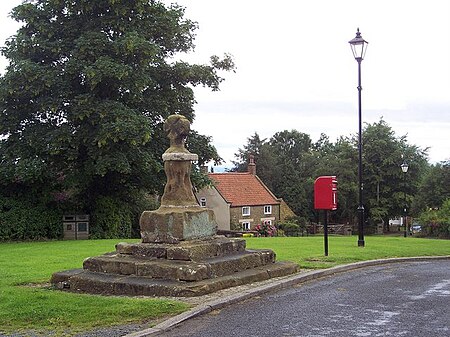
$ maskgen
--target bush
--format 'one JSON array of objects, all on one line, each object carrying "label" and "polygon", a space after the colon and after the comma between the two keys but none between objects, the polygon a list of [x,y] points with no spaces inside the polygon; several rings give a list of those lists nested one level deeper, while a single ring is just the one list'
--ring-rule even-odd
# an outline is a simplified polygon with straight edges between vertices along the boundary
[{"label": "bush", "polygon": [[264,224],[259,224],[255,226],[255,231],[259,232],[258,233],[258,235],[266,237],[275,235],[277,230],[275,226],[271,224],[267,223],[262,223]]},{"label": "bush", "polygon": [[284,232],[285,236],[301,236],[302,232],[302,231],[299,225],[293,222],[286,222],[284,223],[279,225],[279,229],[280,229]]},{"label": "bush", "polygon": [[61,238],[63,233],[62,218],[62,212],[43,204],[35,203],[31,200],[23,200],[10,197],[0,196],[0,241],[36,240],[45,239],[54,239]]},{"label": "bush", "polygon": [[91,214],[90,221],[90,238],[127,238],[131,237],[134,217],[131,207],[127,204],[108,196],[101,196],[96,201],[95,206]]},{"label": "bush", "polygon": [[90,224],[90,238],[128,238],[140,236],[139,220],[141,213],[145,210],[153,210],[157,208],[158,204],[155,199],[145,195],[139,195],[140,197],[135,200],[123,200],[118,197],[108,196],[101,196],[97,198],[94,206],[91,211]]},{"label": "bush", "polygon": [[282,224],[279,224],[279,229],[283,230],[285,235],[288,236],[303,236],[306,231],[307,234],[307,228],[308,220],[304,217],[296,216],[295,216],[287,218]]},{"label": "bush", "polygon": [[419,218],[419,222],[422,226],[421,236],[425,236],[443,238],[450,239],[450,199],[448,199],[443,202],[442,206],[438,209],[433,209],[426,211],[421,214]]}]

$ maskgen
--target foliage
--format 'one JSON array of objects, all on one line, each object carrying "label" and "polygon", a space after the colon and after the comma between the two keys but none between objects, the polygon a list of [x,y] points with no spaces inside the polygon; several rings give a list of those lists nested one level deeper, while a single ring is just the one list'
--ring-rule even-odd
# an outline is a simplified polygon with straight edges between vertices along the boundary
[{"label": "foliage", "polygon": [[[316,177],[326,175],[335,175],[338,179],[338,210],[333,212],[334,222],[348,224],[355,224],[357,219],[358,197],[358,144],[357,137],[346,137],[342,136],[332,143],[326,135],[322,134],[317,142],[313,143],[307,134],[294,130],[289,131],[285,130],[274,134],[269,140],[261,140],[256,132],[247,143],[236,155],[235,169],[244,168],[249,154],[254,154],[257,167],[257,174],[276,196],[283,198],[296,214],[311,221],[318,222],[318,213],[313,208],[313,185]],[[363,132],[363,200],[365,211],[365,222],[373,224],[383,222],[387,225],[388,219],[402,214],[403,209],[412,205],[423,173],[427,168],[426,149],[421,149],[414,145],[408,144],[406,136],[396,137],[394,130],[381,118],[378,122],[366,125]],[[402,172],[400,166],[404,160],[408,162],[409,168],[407,175]],[[408,215],[417,213],[414,208]]]},{"label": "foliage", "polygon": [[31,240],[49,238],[54,239],[62,237],[62,214],[61,212],[35,200],[6,197],[0,195],[0,241],[23,240]]},{"label": "foliage", "polygon": [[259,158],[261,153],[262,147],[266,142],[266,139],[260,139],[260,137],[255,131],[254,135],[250,136],[247,140],[247,144],[244,145],[242,149],[238,149],[238,151],[235,155],[237,160],[233,161],[234,167],[231,171],[242,172],[246,172],[248,168],[248,164],[250,155],[254,155],[255,162],[260,162]]},{"label": "foliage", "polygon": [[[192,121],[194,117],[193,105],[195,101],[192,86],[202,85],[217,91],[223,78],[219,76],[219,70],[232,70],[234,66],[232,59],[226,55],[223,59],[213,56],[210,64],[200,65],[175,60],[174,56],[192,51],[196,23],[184,18],[184,9],[176,5],[166,6],[160,1],[122,1],[104,0],[92,1],[39,0],[31,2],[25,2],[12,10],[12,17],[24,24],[1,50],[10,63],[5,74],[0,79],[0,183],[2,195],[9,197],[8,191],[19,191],[23,195],[32,195],[46,200],[57,194],[61,195],[60,207],[80,210],[93,215],[93,222],[101,219],[97,205],[103,205],[104,198],[113,198],[115,205],[134,202],[142,191],[156,193],[162,190],[164,179],[160,157],[167,146],[161,123],[172,113],[182,114]],[[219,160],[215,150],[210,145],[201,156],[202,161]],[[210,143],[210,138],[193,133],[201,144]],[[101,220],[93,226],[94,231],[104,228],[105,223]],[[133,217],[120,212],[121,223]],[[111,233],[120,233],[124,231],[113,229]]]},{"label": "foliage", "polygon": [[269,237],[272,236],[276,235],[277,230],[275,226],[267,222],[265,222],[261,224],[257,224],[254,229],[256,231],[257,231],[259,236]]},{"label": "foliage", "polygon": [[117,200],[111,197],[103,196],[97,198],[93,213],[91,217],[94,226],[91,226],[91,230],[94,234],[91,238],[104,238],[131,237],[133,218],[133,213],[127,204],[118,203]]},{"label": "foliage", "polygon": [[189,151],[198,155],[199,159],[198,160],[198,166],[204,166],[208,161],[212,160],[214,163],[214,165],[219,165],[224,161],[217,152],[216,148],[211,144],[212,140],[212,136],[208,136],[200,135],[197,131],[191,130],[190,134],[186,145]]},{"label": "foliage", "polygon": [[[357,148],[350,138],[342,136],[337,139],[335,143],[331,143],[326,135],[322,134],[319,140],[314,145],[314,151],[317,161],[315,173],[315,177],[322,176],[336,175],[338,182],[338,209],[334,213],[337,223],[352,223],[355,218],[358,205],[358,182],[357,169],[358,157]],[[319,213],[316,212],[315,222],[319,222]]]},{"label": "foliage", "polygon": [[293,222],[291,222],[287,221],[289,222],[284,222],[279,224],[278,227],[278,231],[280,231],[281,230],[285,236],[299,236],[303,233],[302,232],[299,225]]},{"label": "foliage", "polygon": [[315,160],[312,151],[312,142],[310,138],[307,134],[294,130],[288,131],[276,132],[270,139],[269,144],[275,157],[274,164],[272,168],[274,172],[271,185],[275,194],[283,198],[296,215],[308,218],[312,217],[313,176]]},{"label": "foliage", "polygon": [[450,239],[450,198],[443,202],[440,208],[431,208],[423,212],[418,218],[419,222],[422,226],[422,230],[421,235],[444,238]]},{"label": "foliage", "polygon": [[421,212],[430,208],[434,209],[439,207],[443,204],[445,200],[450,198],[450,161],[448,161],[432,165],[427,169],[420,182],[417,195],[414,201],[414,207],[417,212]]},{"label": "foliage", "polygon": [[213,183],[209,177],[208,178],[207,172],[203,172],[202,169],[207,162],[211,160],[213,161],[215,165],[219,165],[224,161],[217,152],[216,148],[211,144],[212,140],[212,137],[198,134],[198,132],[192,130],[188,139],[186,145],[189,151],[198,155],[198,159],[197,164],[192,166],[191,177],[191,181],[194,188],[198,190],[202,188],[207,186],[211,186]]},{"label": "foliage", "polygon": [[283,222],[278,225],[278,230],[282,230],[285,235],[288,236],[303,236],[307,231],[308,219],[304,217],[296,216],[287,219]]},{"label": "foliage", "polygon": [[[363,161],[364,173],[364,188],[365,206],[368,216],[374,221],[388,223],[388,220],[396,215],[403,214],[403,209],[409,209],[413,199],[413,195],[418,188],[420,178],[427,165],[426,156],[426,150],[422,150],[415,146],[407,144],[406,136],[400,137],[396,137],[392,128],[382,119],[379,122],[367,125],[364,131],[363,137],[364,147],[364,157]],[[400,166],[404,160],[409,166],[408,173],[403,173]]]}]

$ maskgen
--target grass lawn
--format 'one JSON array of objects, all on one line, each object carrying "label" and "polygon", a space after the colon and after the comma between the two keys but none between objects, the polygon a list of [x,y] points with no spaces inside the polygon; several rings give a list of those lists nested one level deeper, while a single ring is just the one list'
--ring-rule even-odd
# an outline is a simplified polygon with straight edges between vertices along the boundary
[{"label": "grass lawn", "polygon": [[365,248],[357,247],[358,236],[329,236],[329,257],[324,257],[324,241],[323,236],[311,236],[309,237],[284,237],[262,238],[247,238],[247,248],[252,248],[256,249],[265,248],[273,249],[277,255],[277,260],[289,260],[298,263],[301,268],[311,268],[315,269],[326,268],[338,265],[367,260],[397,257],[434,256],[450,255],[450,240],[439,240],[398,236],[365,236]]},{"label": "grass lawn", "polygon": [[[133,322],[153,321],[158,318],[167,315],[174,315],[188,309],[187,305],[181,302],[143,298],[132,298],[75,294],[53,290],[47,284],[53,272],[81,267],[83,261],[86,257],[99,255],[114,250],[114,245],[120,240],[88,240],[84,241],[60,241],[21,243],[0,243],[0,332],[5,333],[32,329],[43,332],[50,330],[55,332],[55,336],[66,335],[96,327]],[[372,236],[366,236],[366,247],[362,248],[357,247],[357,236],[329,236],[329,256],[324,258],[323,237],[319,236],[303,237],[247,238],[247,248],[270,248],[276,252],[278,260],[289,260],[297,262],[302,268],[325,268],[345,263],[389,257],[441,255],[450,255],[450,241],[413,238]]]},{"label": "grass lawn", "polygon": [[112,297],[68,293],[54,290],[47,285],[53,272],[81,267],[83,261],[86,257],[99,255],[113,250],[118,240],[87,240],[85,241],[60,241],[21,243],[0,243],[0,332],[5,333],[33,329],[44,333],[48,330],[55,332],[55,336],[69,335],[92,328],[134,322],[150,321],[166,315],[174,315],[189,309],[186,304],[174,301],[138,298]]}]

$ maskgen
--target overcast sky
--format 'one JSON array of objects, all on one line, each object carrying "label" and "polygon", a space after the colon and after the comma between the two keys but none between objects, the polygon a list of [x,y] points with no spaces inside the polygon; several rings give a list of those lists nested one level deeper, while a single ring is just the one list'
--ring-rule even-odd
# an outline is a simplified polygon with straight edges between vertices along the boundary
[{"label": "overcast sky", "polygon": [[[211,55],[233,54],[237,68],[235,73],[222,73],[225,79],[219,92],[196,87],[196,119],[192,127],[203,134],[210,135],[220,155],[230,163],[238,149],[246,144],[247,138],[256,132],[263,138],[269,138],[278,131],[294,129],[309,134],[315,142],[321,133],[326,133],[334,142],[339,135],[349,136],[358,132],[357,91],[357,64],[352,55],[348,41],[355,37],[357,26],[369,46],[362,67],[362,97],[363,123],[377,122],[381,117],[394,129],[397,136],[407,135],[408,142],[424,148],[429,147],[429,161],[436,163],[450,158],[450,0],[358,0],[277,0],[165,0],[165,4],[175,2],[186,7],[186,17],[198,22],[195,53],[180,57],[190,62],[207,63]],[[20,0],[0,1],[2,26],[0,38],[2,42],[16,31],[19,26],[6,16],[11,8],[20,3]],[[1,58],[0,69],[5,67],[7,61]]]}]

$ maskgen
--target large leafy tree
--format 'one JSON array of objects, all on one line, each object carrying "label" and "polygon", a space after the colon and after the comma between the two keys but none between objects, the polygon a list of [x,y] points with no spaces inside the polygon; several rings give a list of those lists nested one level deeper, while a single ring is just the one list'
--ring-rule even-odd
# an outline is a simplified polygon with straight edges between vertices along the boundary
[{"label": "large leafy tree", "polygon": [[259,158],[261,154],[263,146],[267,143],[267,139],[261,139],[258,133],[256,131],[253,135],[247,138],[247,143],[243,147],[238,149],[237,153],[235,155],[236,161],[233,161],[234,166],[233,171],[242,172],[246,172],[248,168],[249,157],[253,156],[256,162],[260,162]]},{"label": "large leafy tree", "polygon": [[312,216],[313,177],[314,163],[315,163],[311,139],[309,135],[295,130],[285,131],[275,133],[271,138],[269,142],[272,152],[275,156],[274,164],[272,168],[274,172],[272,186],[276,195],[283,198],[298,216],[308,218]]},{"label": "large leafy tree", "polygon": [[414,201],[415,210],[419,212],[430,209],[439,209],[446,199],[450,199],[450,159],[449,161],[438,163],[429,167],[422,177],[417,192],[417,196]]},{"label": "large leafy tree", "polygon": [[[420,181],[420,178],[427,166],[426,151],[419,148],[417,146],[408,144],[406,136],[399,137],[395,135],[394,130],[382,119],[380,121],[366,126],[364,130],[363,139],[363,148],[364,192],[365,206],[368,215],[374,222],[383,222],[387,227],[388,219],[402,214],[405,207],[409,210]],[[407,173],[403,173],[400,167],[404,160],[409,165],[409,169]]]},{"label": "large leafy tree", "polygon": [[50,201],[70,201],[71,208],[93,213],[101,197],[113,198],[116,204],[133,203],[142,190],[155,191],[161,188],[161,155],[167,143],[162,133],[162,123],[169,114],[178,113],[194,120],[192,85],[205,85],[217,91],[222,80],[217,71],[228,70],[234,67],[232,60],[226,55],[223,59],[213,56],[209,65],[197,65],[175,60],[174,56],[191,51],[194,47],[193,42],[196,23],[184,18],[184,9],[175,5],[167,6],[156,0],[98,0],[94,1],[38,0],[24,3],[12,10],[12,18],[24,23],[15,36],[8,40],[2,52],[11,62],[0,81],[0,184],[3,192],[32,196]]},{"label": "large leafy tree", "polygon": [[250,157],[252,155],[257,166],[257,174],[271,190],[273,187],[273,178],[275,173],[273,169],[275,165],[276,157],[273,152],[273,149],[267,139],[261,139],[258,133],[255,132],[253,135],[247,138],[247,143],[235,153],[236,161],[233,161],[234,166],[231,171],[244,172],[248,171],[248,165]]}]

